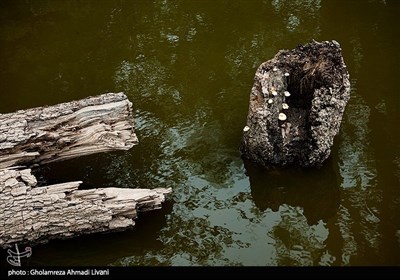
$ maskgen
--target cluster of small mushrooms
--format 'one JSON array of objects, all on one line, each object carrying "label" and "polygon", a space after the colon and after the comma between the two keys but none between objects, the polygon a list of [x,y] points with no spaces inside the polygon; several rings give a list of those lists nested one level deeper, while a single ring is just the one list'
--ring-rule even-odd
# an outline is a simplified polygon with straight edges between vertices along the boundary
[{"label": "cluster of small mushrooms", "polygon": [[[291,95],[289,91],[284,91],[284,97],[282,105],[282,109],[286,111],[289,107],[287,103],[285,102],[285,98],[290,96]],[[285,113],[281,112],[280,114],[279,112],[278,119],[281,121],[285,121],[286,119],[287,118]],[[273,97],[277,96],[278,93],[277,92],[274,88],[272,88],[271,93]],[[271,97],[268,101],[268,104],[272,104],[273,103],[273,99]],[[285,77],[289,77],[289,73],[287,72],[283,74]],[[275,72],[278,70],[275,66],[273,69],[274,73]],[[264,91],[268,92],[267,89],[263,88],[262,89],[264,93]]]},{"label": "cluster of small mushrooms", "polygon": [[[272,104],[274,102],[273,97],[275,97],[279,94],[278,93],[274,87],[271,87],[271,94],[272,96],[270,98],[269,92],[267,87],[263,86],[262,89],[262,93],[268,96],[269,98],[267,102],[268,104]],[[285,99],[291,95],[289,91],[288,92],[287,90],[283,92],[284,96],[283,99],[282,108],[283,110],[287,110],[289,107]],[[281,121],[285,121],[287,118],[286,114],[282,112],[280,112],[278,116],[278,119]],[[246,125],[243,129],[244,132],[247,132],[250,128],[247,126]],[[285,72],[284,75],[286,78],[289,77],[290,74],[287,72]],[[278,69],[279,68],[275,67],[273,69],[274,72],[278,71]]]}]

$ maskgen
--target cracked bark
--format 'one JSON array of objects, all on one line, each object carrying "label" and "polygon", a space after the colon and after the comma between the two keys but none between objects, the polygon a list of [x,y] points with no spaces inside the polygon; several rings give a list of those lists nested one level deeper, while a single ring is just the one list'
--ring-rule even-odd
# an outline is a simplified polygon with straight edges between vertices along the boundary
[{"label": "cracked bark", "polygon": [[44,164],[90,154],[118,150],[127,150],[137,144],[138,140],[134,131],[131,103],[124,93],[109,93],[98,96],[56,105],[55,106],[34,108],[26,110],[21,110],[14,113],[0,114],[0,168],[18,165]]},{"label": "cracked bark", "polygon": [[160,188],[156,189],[102,188],[83,190],[77,189],[82,181],[64,183],[46,186],[36,186],[37,182],[30,169],[17,170],[9,169],[1,169],[0,177],[0,247],[6,248],[17,242],[31,245],[46,242],[52,239],[63,239],[83,234],[118,231],[134,227],[138,213],[161,208],[161,204],[165,199],[165,195],[171,192],[171,189]]},{"label": "cracked bark", "polygon": [[0,114],[0,247],[5,248],[11,247],[15,243],[25,243],[31,245],[47,242],[52,239],[63,239],[89,233],[119,231],[134,227],[138,213],[161,208],[161,204],[165,199],[165,195],[171,192],[171,188],[145,189],[115,188],[102,188],[78,190],[81,181],[45,186],[39,186],[29,167],[91,154],[116,150],[128,150],[139,142],[133,128],[132,105],[124,93],[109,93],[98,96],[51,106],[18,111],[14,113]]},{"label": "cracked bark", "polygon": [[339,43],[335,41],[328,41],[320,42],[313,41],[303,46],[301,45],[292,50],[282,50],[277,53],[274,58],[261,64],[257,70],[250,96],[249,108],[247,120],[243,133],[240,150],[243,157],[265,167],[303,166],[301,167],[319,166],[329,157],[334,140],[339,131],[344,111],[350,96],[350,87],[349,74],[342,55]]}]

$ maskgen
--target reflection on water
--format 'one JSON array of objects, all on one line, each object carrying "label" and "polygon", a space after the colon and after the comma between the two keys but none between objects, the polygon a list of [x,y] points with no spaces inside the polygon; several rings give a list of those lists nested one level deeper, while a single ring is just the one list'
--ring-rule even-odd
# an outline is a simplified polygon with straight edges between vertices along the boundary
[{"label": "reflection on water", "polygon": [[280,206],[286,204],[301,208],[305,217],[310,225],[316,224],[321,220],[327,221],[336,214],[339,205],[340,197],[340,191],[336,174],[331,166],[331,162],[328,162],[324,168],[307,170],[297,169],[289,169],[266,171],[246,161],[245,165],[247,173],[250,178],[251,194],[256,206],[263,211],[269,208],[274,211],[278,211]]},{"label": "reflection on water", "polygon": [[348,105],[349,112],[343,121],[347,126],[342,133],[342,141],[339,152],[341,175],[343,178],[342,188],[360,187],[365,190],[369,186],[374,184],[373,180],[376,176],[376,172],[375,168],[370,168],[374,166],[373,150],[369,144],[368,135],[370,131],[368,125],[368,121],[370,113],[370,108],[365,103],[355,90],[355,85],[353,82],[352,99]]},{"label": "reflection on water", "polygon": [[[342,140],[339,152],[340,164],[340,172],[343,179],[342,184],[342,188],[346,190],[347,195],[343,197],[338,224],[344,240],[344,245],[342,257],[342,264],[350,264],[350,257],[357,254],[357,243],[352,233],[352,226],[356,226],[361,234],[359,242],[363,243],[368,242],[368,247],[377,251],[382,237],[378,230],[380,219],[379,207],[377,207],[382,201],[381,191],[376,188],[376,165],[368,135],[370,131],[368,124],[370,113],[370,109],[365,103],[356,90],[356,85],[353,81],[352,99],[348,106],[349,112],[344,122],[346,126],[342,131]],[[354,225],[354,214],[360,221],[358,225]],[[351,208],[353,213],[349,213]]]},{"label": "reflection on water", "polygon": [[329,232],[324,223],[321,221],[316,225],[308,226],[306,218],[300,207],[292,207],[287,205],[283,205],[280,210],[281,220],[274,228],[273,231],[278,265],[318,265],[322,259],[322,255],[324,248],[324,243],[329,233]]},{"label": "reflection on water", "polygon": [[[300,34],[304,36],[306,34],[311,37],[318,37],[320,32],[319,25],[320,16],[321,0],[272,0],[271,3],[276,13],[283,17],[287,30],[292,33]],[[317,25],[314,29],[307,28],[310,24]]]},{"label": "reflection on water", "polygon": [[280,220],[269,233],[275,241],[276,256],[278,265],[331,265],[331,260],[324,251],[324,243],[329,233],[326,223],[335,216],[338,210],[340,198],[340,192],[335,172],[330,161],[322,168],[306,170],[292,168],[266,171],[245,160],[246,171],[250,179],[251,194],[256,206],[262,211],[269,209],[280,214]]},{"label": "reflection on water", "polygon": [[[133,103],[136,129],[140,143],[129,151],[90,156],[49,165],[36,170],[42,184],[79,180],[85,180],[84,188],[113,186],[131,188],[173,187],[174,192],[162,210],[142,215],[134,230],[116,234],[88,236],[65,241],[56,241],[34,248],[31,265],[208,265],[400,265],[398,233],[400,229],[400,135],[396,128],[400,113],[399,83],[389,78],[399,76],[398,30],[392,27],[397,25],[400,1],[302,1],[272,0],[230,1],[219,0],[187,1],[109,1],[62,1],[56,5],[51,1],[0,1],[0,56],[3,66],[0,70],[0,112],[8,112],[24,108],[67,101],[110,91],[124,91]],[[322,168],[305,170],[290,169],[264,170],[241,160],[238,148],[248,109],[248,99],[256,68],[280,49],[291,48],[311,40],[339,40],[352,80],[352,97],[346,109],[340,133],[335,141],[331,156]],[[344,16],[347,21],[337,21],[337,14]]]}]

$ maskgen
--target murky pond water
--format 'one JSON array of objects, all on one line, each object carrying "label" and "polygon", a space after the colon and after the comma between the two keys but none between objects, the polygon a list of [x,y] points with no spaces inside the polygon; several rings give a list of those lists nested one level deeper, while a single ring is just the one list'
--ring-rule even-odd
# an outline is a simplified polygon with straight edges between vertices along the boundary
[{"label": "murky pond water", "polygon": [[[400,92],[399,23],[400,1],[336,1],[312,0],[216,1],[212,0],[186,1],[27,1],[0,1],[0,112],[10,112],[26,108],[59,103],[107,92],[125,92],[133,103],[136,129],[140,144],[129,151],[95,155],[46,166],[36,171],[43,184],[83,179],[86,188],[112,186],[134,188],[172,187],[174,192],[162,210],[142,215],[132,231],[103,235],[91,235],[34,247],[30,265],[377,265],[400,265],[400,134],[397,122],[400,118]],[[335,39],[341,44],[345,61],[350,71],[352,94],[346,109],[340,133],[337,137],[330,157],[321,169],[265,171],[241,160],[238,148],[247,114],[249,96],[256,68],[264,61],[273,57],[279,49],[291,49],[312,39],[319,41]]]}]

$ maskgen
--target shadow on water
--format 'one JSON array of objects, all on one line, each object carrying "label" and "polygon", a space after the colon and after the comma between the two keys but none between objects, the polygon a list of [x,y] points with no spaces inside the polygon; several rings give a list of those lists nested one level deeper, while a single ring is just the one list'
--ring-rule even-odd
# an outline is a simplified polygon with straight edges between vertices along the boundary
[{"label": "shadow on water", "polygon": [[340,200],[340,185],[331,161],[321,168],[307,169],[296,169],[292,168],[288,169],[267,170],[257,166],[254,163],[244,160],[244,164],[251,186],[251,194],[256,206],[262,211],[268,208],[275,212],[279,211],[279,207],[284,204],[302,207],[306,218],[309,225],[317,224],[321,219],[326,222],[335,215],[338,209]]}]

